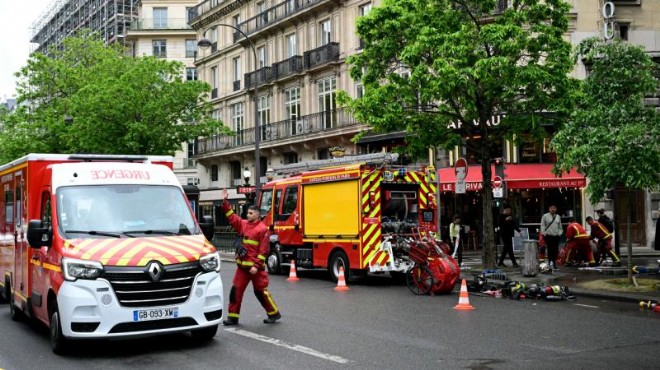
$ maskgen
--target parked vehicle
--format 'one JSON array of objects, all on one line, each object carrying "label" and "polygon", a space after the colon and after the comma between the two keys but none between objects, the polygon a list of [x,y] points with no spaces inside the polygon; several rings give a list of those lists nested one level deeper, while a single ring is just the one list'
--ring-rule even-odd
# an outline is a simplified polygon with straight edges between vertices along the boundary
[{"label": "parked vehicle", "polygon": [[213,223],[197,223],[182,188],[172,170],[173,158],[161,156],[31,154],[0,167],[0,294],[8,300],[12,319],[29,318],[49,326],[52,348],[57,354],[71,349],[71,339],[128,337],[160,334],[178,331],[191,331],[194,337],[207,340],[213,337],[222,318],[223,296],[219,254],[206,238],[212,238]]},{"label": "parked vehicle", "polygon": [[353,274],[379,273],[388,272],[400,279],[414,264],[408,257],[408,250],[394,239],[383,239],[388,235],[411,235],[413,227],[418,227],[430,233],[437,233],[436,173],[432,167],[416,168],[392,165],[390,159],[396,159],[396,154],[372,154],[341,159],[323,160],[274,168],[275,172],[293,176],[271,181],[263,186],[259,202],[264,222],[271,230],[271,251],[267,259],[267,265],[271,273],[283,273],[294,259],[297,267],[328,269],[334,279],[338,279],[340,267],[344,267],[347,280]]}]

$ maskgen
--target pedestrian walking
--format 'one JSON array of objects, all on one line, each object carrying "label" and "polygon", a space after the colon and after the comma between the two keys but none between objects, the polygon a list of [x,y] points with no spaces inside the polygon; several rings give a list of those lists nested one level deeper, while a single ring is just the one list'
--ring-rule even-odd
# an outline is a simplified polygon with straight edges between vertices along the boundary
[{"label": "pedestrian walking", "polygon": [[614,231],[613,221],[605,214],[605,210],[601,208],[596,211],[596,212],[598,216],[598,220],[597,221],[604,226],[605,226],[610,233],[613,233]]},{"label": "pedestrian walking", "polygon": [[557,208],[554,204],[549,207],[549,212],[543,215],[541,219],[541,229],[540,231],[543,236],[545,243],[547,247],[548,259],[550,266],[550,268],[556,270],[556,263],[558,252],[560,238],[563,232],[561,221],[561,219],[557,213]]},{"label": "pedestrian walking", "polygon": [[571,217],[567,228],[566,236],[567,242],[566,246],[565,265],[570,266],[577,262],[574,257],[580,253],[586,263],[587,262],[591,267],[596,265],[590,243],[590,238],[583,226],[578,223],[575,218]]},{"label": "pedestrian walking", "polygon": [[591,229],[590,239],[597,239],[598,243],[599,263],[600,265],[606,260],[606,255],[610,255],[616,267],[621,265],[620,259],[612,249],[612,241],[613,237],[606,227],[600,223],[590,216],[586,218],[586,222],[590,225]]},{"label": "pedestrian walking", "polygon": [[511,207],[505,206],[502,213],[499,217],[498,223],[501,240],[503,245],[503,249],[497,266],[502,267],[506,267],[504,260],[508,254],[512,262],[513,267],[517,267],[519,266],[516,261],[513,250],[513,242],[514,232],[520,233],[520,230],[512,215]]},{"label": "pedestrian walking", "polygon": [[461,266],[462,260],[462,254],[463,246],[462,248],[463,240],[461,230],[462,229],[460,216],[455,215],[452,222],[449,227],[449,231],[451,243],[452,251],[452,256],[457,259],[459,266]]},{"label": "pedestrian walking", "polygon": [[242,238],[242,242],[235,252],[237,267],[233,280],[229,297],[228,318],[222,322],[227,326],[238,324],[243,295],[250,281],[252,282],[255,296],[266,311],[268,317],[263,322],[269,324],[274,323],[282,317],[268,289],[269,281],[265,266],[265,261],[270,249],[269,232],[266,226],[262,223],[257,205],[248,207],[246,221],[234,213],[229,204],[227,190],[223,189],[222,195],[223,199],[222,209],[230,224]]}]

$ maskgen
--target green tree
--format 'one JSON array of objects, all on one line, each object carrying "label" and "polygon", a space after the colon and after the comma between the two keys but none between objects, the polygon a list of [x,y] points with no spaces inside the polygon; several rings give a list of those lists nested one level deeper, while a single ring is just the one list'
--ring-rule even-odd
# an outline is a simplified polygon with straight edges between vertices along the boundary
[{"label": "green tree", "polygon": [[[362,52],[349,58],[351,76],[364,85],[364,96],[352,101],[344,94],[342,98],[360,121],[369,124],[377,132],[406,131],[407,152],[418,157],[428,152],[429,147],[451,148],[462,145],[477,153],[483,179],[483,210],[485,244],[482,257],[484,266],[493,267],[495,260],[493,217],[492,213],[491,156],[488,143],[502,143],[505,138],[513,139],[519,133],[532,133],[538,137],[545,134],[541,126],[547,111],[563,111],[573,84],[568,76],[572,68],[571,45],[563,38],[568,28],[567,12],[570,8],[563,0],[514,0],[509,8],[497,10],[498,0],[386,0],[357,22],[357,32],[364,45]],[[410,75],[402,76],[401,71],[407,71]]]},{"label": "green tree", "polygon": [[[657,168],[660,161],[660,120],[656,108],[644,105],[644,95],[656,93],[659,84],[653,73],[658,71],[657,66],[641,47],[623,42],[606,42],[593,38],[582,41],[576,50],[575,59],[581,58],[590,72],[582,83],[578,103],[569,120],[553,138],[551,144],[558,156],[557,168],[564,169],[574,167],[589,178],[587,193],[592,203],[599,202],[606,190],[617,186],[632,189],[657,188],[660,184],[660,173]],[[630,212],[627,212],[628,260],[629,278],[632,282],[632,247],[630,227]],[[623,217],[615,212],[615,227]],[[628,209],[632,211],[634,206],[630,205]]]},{"label": "green tree", "polygon": [[26,66],[16,73],[19,106],[6,119],[4,131],[0,134],[0,156],[4,163],[30,152],[136,154],[173,155],[183,142],[213,133],[223,127],[221,123],[210,118],[210,105],[205,99],[211,87],[202,81],[183,81],[183,63],[150,57],[131,57],[118,45],[105,45],[98,36],[87,31],[64,40],[61,49],[50,49],[50,56],[38,53],[32,54]]}]

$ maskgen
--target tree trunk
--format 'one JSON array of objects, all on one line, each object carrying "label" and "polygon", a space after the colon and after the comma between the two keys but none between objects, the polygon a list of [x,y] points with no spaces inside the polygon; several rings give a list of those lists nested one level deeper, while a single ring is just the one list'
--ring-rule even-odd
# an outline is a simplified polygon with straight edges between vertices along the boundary
[{"label": "tree trunk", "polygon": [[496,257],[494,223],[492,210],[493,196],[491,181],[492,174],[491,169],[490,158],[485,145],[482,148],[482,202],[482,213],[483,223],[482,223],[484,239],[484,246],[482,256],[482,263],[485,269],[491,269],[495,267]]},{"label": "tree trunk", "polygon": [[[626,226],[627,234],[627,249],[628,253],[627,260],[627,266],[628,280],[629,284],[633,284],[632,263],[632,239],[631,230],[632,212],[634,212],[634,205],[630,203],[631,197],[628,195],[627,200],[628,203],[626,208],[628,209],[627,216],[627,228]],[[628,192],[629,188],[626,188],[627,193]]]}]

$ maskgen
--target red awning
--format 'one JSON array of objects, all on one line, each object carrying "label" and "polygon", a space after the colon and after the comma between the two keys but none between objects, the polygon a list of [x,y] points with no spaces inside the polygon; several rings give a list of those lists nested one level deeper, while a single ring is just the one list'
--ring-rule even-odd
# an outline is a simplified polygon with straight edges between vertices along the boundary
[{"label": "red awning", "polygon": [[[586,186],[586,178],[582,175],[573,170],[567,173],[563,173],[561,177],[555,176],[552,172],[553,164],[506,164],[504,181],[509,189],[542,188],[582,187]],[[443,168],[438,170],[441,191],[454,191],[456,179],[454,168]],[[466,180],[466,187],[468,191],[479,191],[482,187],[481,166],[470,166]],[[491,171],[495,177],[494,166],[491,166]]]}]

